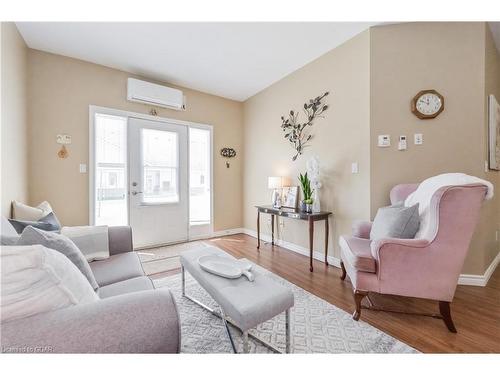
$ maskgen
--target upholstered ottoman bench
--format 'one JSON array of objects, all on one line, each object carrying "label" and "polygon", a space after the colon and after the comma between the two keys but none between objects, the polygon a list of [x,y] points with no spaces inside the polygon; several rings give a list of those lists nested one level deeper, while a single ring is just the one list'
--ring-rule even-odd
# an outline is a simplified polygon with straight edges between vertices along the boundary
[{"label": "upholstered ottoman bench", "polygon": [[[182,273],[182,295],[206,309],[223,320],[233,350],[236,354],[236,348],[227,324],[232,324],[241,330],[243,342],[243,352],[248,353],[249,349],[248,340],[249,330],[283,312],[286,314],[285,334],[286,338],[286,353],[290,353],[290,309],[294,304],[294,297],[291,291],[268,277],[252,269],[255,279],[252,283],[245,276],[237,279],[230,279],[214,275],[202,269],[197,262],[202,255],[216,255],[235,258],[216,247],[201,247],[201,248],[188,251],[181,254],[180,258]],[[210,308],[186,294],[185,287],[185,270],[198,282],[220,307],[220,313]],[[251,336],[274,351],[280,352],[275,348],[252,335]]]}]

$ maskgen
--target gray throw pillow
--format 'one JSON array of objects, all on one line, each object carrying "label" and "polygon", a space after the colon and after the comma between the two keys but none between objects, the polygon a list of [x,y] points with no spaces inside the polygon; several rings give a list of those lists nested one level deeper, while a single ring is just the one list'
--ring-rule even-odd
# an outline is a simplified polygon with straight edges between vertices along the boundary
[{"label": "gray throw pillow", "polygon": [[66,256],[82,273],[87,279],[94,290],[98,290],[98,285],[91,269],[83,254],[75,244],[66,236],[53,232],[48,232],[29,226],[23,231],[17,243],[18,246],[29,245],[36,245],[38,244],[57,251]]},{"label": "gray throw pillow", "polygon": [[4,234],[0,235],[0,245],[5,246],[13,246],[17,245],[18,239],[19,241],[19,236],[15,236],[3,235]]},{"label": "gray throw pillow", "polygon": [[415,237],[420,225],[419,210],[418,212],[419,205],[418,203],[410,207],[405,207],[402,203],[398,203],[391,206],[383,207],[378,210],[371,228],[370,237],[371,240],[376,240],[386,238],[397,238],[410,239]]},{"label": "gray throw pillow", "polygon": [[31,221],[12,219],[8,220],[18,233],[22,233],[22,231],[28,226],[32,226],[41,229],[45,231],[60,231],[61,227],[60,223],[54,213],[51,212],[45,216],[37,221]]}]

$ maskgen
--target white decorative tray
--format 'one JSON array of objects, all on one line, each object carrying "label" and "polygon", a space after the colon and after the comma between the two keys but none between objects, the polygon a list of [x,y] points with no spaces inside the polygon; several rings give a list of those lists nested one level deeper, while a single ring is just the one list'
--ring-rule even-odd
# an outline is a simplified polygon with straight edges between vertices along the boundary
[{"label": "white decorative tray", "polygon": [[251,263],[246,263],[235,260],[229,258],[216,255],[207,255],[201,256],[198,260],[200,267],[204,270],[215,275],[231,279],[235,279],[241,277],[242,275],[246,276],[249,281],[254,281],[254,275],[250,272],[252,267]]}]

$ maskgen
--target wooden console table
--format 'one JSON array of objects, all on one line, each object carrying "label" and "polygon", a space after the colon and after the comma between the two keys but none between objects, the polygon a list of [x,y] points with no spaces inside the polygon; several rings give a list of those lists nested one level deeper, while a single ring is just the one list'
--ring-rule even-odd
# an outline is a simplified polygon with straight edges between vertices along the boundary
[{"label": "wooden console table", "polygon": [[257,210],[257,236],[258,242],[257,249],[260,249],[260,213],[271,214],[271,225],[272,239],[271,243],[274,247],[274,219],[278,216],[301,220],[308,221],[309,225],[309,238],[310,260],[310,272],[313,272],[313,249],[314,227],[314,221],[325,220],[325,264],[328,265],[328,259],[327,261],[328,251],[329,223],[329,217],[333,213],[324,211],[313,213],[307,213],[302,211],[286,208],[275,208],[267,205],[265,206],[256,206]]}]

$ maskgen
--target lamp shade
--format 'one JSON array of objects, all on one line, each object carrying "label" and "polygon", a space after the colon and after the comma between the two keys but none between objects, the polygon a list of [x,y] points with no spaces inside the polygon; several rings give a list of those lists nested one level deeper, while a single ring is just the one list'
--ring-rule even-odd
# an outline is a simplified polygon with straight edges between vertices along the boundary
[{"label": "lamp shade", "polygon": [[283,178],[280,176],[277,176],[273,177],[268,177],[268,188],[271,189],[278,189],[283,187]]}]

